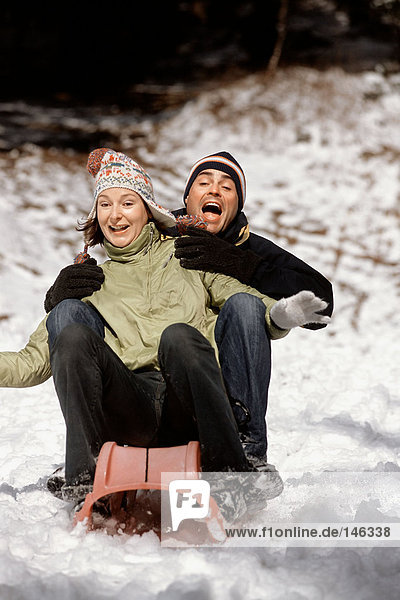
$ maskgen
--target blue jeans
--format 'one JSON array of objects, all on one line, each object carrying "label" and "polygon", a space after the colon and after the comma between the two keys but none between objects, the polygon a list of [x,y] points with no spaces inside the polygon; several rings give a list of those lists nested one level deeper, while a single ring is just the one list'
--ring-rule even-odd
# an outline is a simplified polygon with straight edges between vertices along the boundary
[{"label": "blue jeans", "polygon": [[250,440],[245,446],[246,454],[252,454],[260,457],[265,455],[267,448],[267,437],[266,416],[271,368],[271,351],[269,334],[266,327],[265,316],[266,307],[259,298],[245,293],[239,293],[230,297],[222,308],[217,320],[215,331],[215,337],[219,351],[219,359],[225,385],[231,401],[238,401],[244,404],[250,414],[250,420],[240,427],[240,408],[234,407],[234,412],[238,422],[240,431]]},{"label": "blue jeans", "polygon": [[66,299],[59,303],[49,314],[46,324],[48,332],[48,337],[49,349],[51,351],[57,338],[65,326],[75,323],[85,324],[102,338],[104,338],[104,324],[101,317],[97,311],[82,301],[77,299]]}]

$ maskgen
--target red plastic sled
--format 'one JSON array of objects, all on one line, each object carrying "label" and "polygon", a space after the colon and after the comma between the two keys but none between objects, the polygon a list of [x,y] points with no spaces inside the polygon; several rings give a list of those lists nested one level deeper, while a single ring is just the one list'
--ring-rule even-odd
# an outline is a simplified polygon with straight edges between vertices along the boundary
[{"label": "red plastic sled", "polygon": [[[196,441],[190,441],[187,445],[163,448],[145,448],[125,446],[120,446],[113,442],[106,442],[101,449],[97,463],[92,492],[88,494],[80,511],[76,513],[74,520],[75,524],[87,518],[90,525],[92,515],[93,504],[102,497],[132,490],[167,490],[170,481],[165,474],[162,480],[162,474],[171,473],[171,480],[175,479],[178,472],[181,479],[199,479],[200,468],[200,444]],[[215,500],[210,496],[210,507],[209,516],[204,520],[211,538],[215,541],[220,541],[226,537],[222,518]]]}]

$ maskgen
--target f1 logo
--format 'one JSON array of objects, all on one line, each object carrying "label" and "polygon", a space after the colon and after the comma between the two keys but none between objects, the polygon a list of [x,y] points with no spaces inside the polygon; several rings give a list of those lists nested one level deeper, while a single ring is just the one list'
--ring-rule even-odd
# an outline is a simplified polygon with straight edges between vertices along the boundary
[{"label": "f1 logo", "polygon": [[172,530],[176,532],[182,520],[193,518],[200,519],[208,516],[210,496],[210,483],[204,480],[172,480],[169,485],[169,495],[172,523]]}]

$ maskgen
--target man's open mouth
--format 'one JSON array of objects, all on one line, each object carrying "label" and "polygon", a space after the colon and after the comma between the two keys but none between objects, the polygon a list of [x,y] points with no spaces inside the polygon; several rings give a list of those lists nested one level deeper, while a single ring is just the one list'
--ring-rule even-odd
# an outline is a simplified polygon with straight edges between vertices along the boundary
[{"label": "man's open mouth", "polygon": [[123,231],[127,229],[128,227],[128,225],[124,225],[114,226],[111,225],[109,226],[112,231],[117,232]]},{"label": "man's open mouth", "polygon": [[212,201],[209,201],[204,204],[202,208],[202,212],[205,214],[210,213],[216,215],[220,215],[222,214],[222,210],[221,206],[217,203]]}]

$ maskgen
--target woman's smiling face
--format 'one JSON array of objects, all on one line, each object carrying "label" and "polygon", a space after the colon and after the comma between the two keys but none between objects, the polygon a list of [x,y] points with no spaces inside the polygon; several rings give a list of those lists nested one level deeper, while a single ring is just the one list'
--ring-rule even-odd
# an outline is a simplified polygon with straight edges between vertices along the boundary
[{"label": "woman's smiling face", "polygon": [[151,214],[145,203],[137,193],[131,190],[123,188],[110,188],[105,190],[98,196],[97,203],[97,218],[102,232],[105,238],[113,245],[120,248],[127,246],[139,236],[144,226],[148,221]]}]

